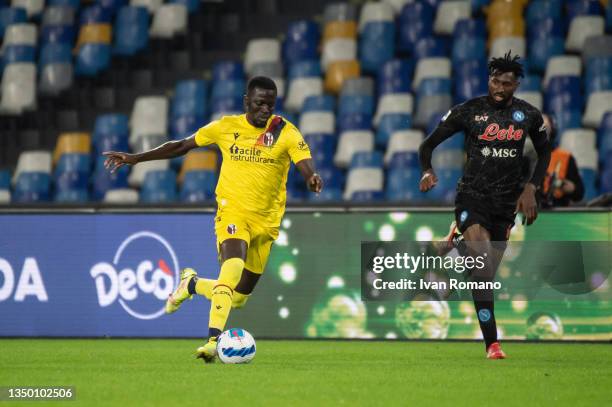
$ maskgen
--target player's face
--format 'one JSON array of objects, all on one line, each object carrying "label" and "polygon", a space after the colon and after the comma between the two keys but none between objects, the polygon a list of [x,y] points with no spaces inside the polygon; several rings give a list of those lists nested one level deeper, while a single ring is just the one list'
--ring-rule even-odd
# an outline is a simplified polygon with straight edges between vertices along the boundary
[{"label": "player's face", "polygon": [[259,88],[255,88],[246,95],[244,100],[245,108],[249,122],[257,127],[265,127],[268,120],[274,111],[276,99],[276,92],[272,90],[268,90]]},{"label": "player's face", "polygon": [[503,105],[507,104],[512,97],[518,86],[519,82],[513,72],[506,72],[502,73],[493,73],[489,78],[488,84],[489,96],[498,104]]}]

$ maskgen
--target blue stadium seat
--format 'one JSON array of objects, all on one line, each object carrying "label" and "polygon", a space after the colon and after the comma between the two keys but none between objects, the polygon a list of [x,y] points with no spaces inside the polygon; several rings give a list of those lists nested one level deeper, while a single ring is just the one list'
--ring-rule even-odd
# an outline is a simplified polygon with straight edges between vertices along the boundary
[{"label": "blue stadium seat", "polygon": [[185,173],[180,194],[181,201],[186,202],[196,202],[209,201],[214,198],[214,191],[216,183],[216,174],[212,171],[189,171]]},{"label": "blue stadium seat", "polygon": [[585,83],[585,89],[587,97],[591,93],[597,91],[612,90],[612,57],[595,57],[589,59],[586,64]]},{"label": "blue stadium seat", "polygon": [[100,155],[105,151],[129,151],[128,137],[126,134],[114,133],[104,133],[106,134],[95,135],[93,142],[93,150],[95,155],[98,160],[103,160],[104,158]]},{"label": "blue stadium seat", "polygon": [[112,14],[112,15],[116,15],[117,11],[128,3],[128,0],[97,0],[97,4],[102,7],[110,10]]},{"label": "blue stadium seat", "polygon": [[345,174],[335,166],[330,166],[326,167],[317,167],[317,171],[323,180],[325,184],[325,188],[334,188],[341,189],[344,187],[345,179]]},{"label": "blue stadium seat", "polygon": [[47,6],[69,6],[76,10],[78,10],[80,5],[80,0],[51,0],[47,1]]},{"label": "blue stadium seat", "polygon": [[581,15],[603,15],[603,10],[599,0],[569,0],[566,4],[568,19],[570,21],[575,17]]},{"label": "blue stadium seat", "polygon": [[118,113],[109,113],[111,114],[98,115],[95,122],[94,127],[94,140],[99,136],[103,135],[112,134],[116,134],[127,137],[129,133],[128,123],[128,119],[127,115]]},{"label": "blue stadium seat", "polygon": [[417,40],[414,49],[414,56],[417,60],[422,58],[435,57],[447,57],[449,54],[449,44],[447,40],[440,37],[427,37]]},{"label": "blue stadium seat", "polygon": [[42,46],[39,61],[39,69],[48,64],[61,63],[71,63],[72,57],[71,49],[69,44],[55,43],[50,43]]},{"label": "blue stadium seat", "polygon": [[417,100],[424,96],[428,96],[440,94],[451,94],[451,80],[448,78],[424,78],[420,83],[418,89],[417,96]]},{"label": "blue stadium seat", "polygon": [[598,196],[599,195],[598,191],[596,187],[596,182],[597,174],[595,170],[591,169],[579,168],[579,172],[582,179],[585,191],[583,200],[588,201]]},{"label": "blue stadium seat", "polygon": [[603,171],[600,175],[600,181],[601,187],[600,192],[603,193],[612,193],[612,167],[610,167]]},{"label": "blue stadium seat", "polygon": [[243,101],[241,97],[220,97],[212,100],[211,111],[214,114],[221,112],[239,112],[243,110]]},{"label": "blue stadium seat", "polygon": [[319,170],[322,167],[329,167],[333,160],[336,149],[337,139],[334,135],[313,133],[303,136],[311,151],[316,152],[313,156],[316,166]]},{"label": "blue stadium seat", "polygon": [[94,173],[92,182],[93,184],[93,189],[92,196],[94,200],[99,201],[103,199],[106,192],[111,189],[128,188],[128,180],[129,168],[124,166],[115,172],[112,173],[103,167],[104,159],[99,159],[96,164],[96,170]]},{"label": "blue stadium seat", "polygon": [[542,20],[535,25],[528,27],[528,38],[530,42],[536,39],[555,37],[565,38],[566,32],[565,26],[564,26],[562,21],[558,19],[547,18]]},{"label": "blue stadium seat", "polygon": [[402,9],[398,21],[399,36],[398,43],[398,51],[405,53],[411,53],[416,43],[419,39],[433,35],[433,28],[434,8],[428,4],[423,2],[412,2],[407,4]]},{"label": "blue stadium seat", "polygon": [[58,172],[54,173],[54,180],[55,186],[57,191],[61,191],[77,189],[87,189],[89,180],[89,173],[87,172],[72,171]]},{"label": "blue stadium seat", "polygon": [[0,190],[5,190],[10,188],[10,171],[6,170],[0,170]]},{"label": "blue stadium seat", "polygon": [[338,132],[340,133],[344,131],[353,130],[367,130],[371,129],[372,125],[372,116],[370,115],[358,113],[348,114],[342,115],[338,117]]},{"label": "blue stadium seat", "polygon": [[[242,98],[245,88],[245,81],[241,79],[228,80],[224,80],[218,81],[213,82],[211,98],[214,101],[218,99],[237,98]],[[242,111],[242,108],[238,109]]]},{"label": "blue stadium seat", "polygon": [[4,7],[0,9],[0,39],[3,38],[5,30],[8,25],[27,22],[27,15],[26,10],[22,8],[10,7]]},{"label": "blue stadium seat", "polygon": [[436,170],[436,174],[438,178],[438,185],[427,193],[430,194],[430,199],[443,203],[450,204],[454,203],[455,194],[457,183],[463,172],[461,169],[449,168],[441,168]]},{"label": "blue stadium seat", "polygon": [[313,193],[307,193],[307,199],[312,202],[337,202],[342,201],[342,189],[338,187],[333,187],[326,185],[324,189],[318,195]]},{"label": "blue stadium seat", "polygon": [[378,94],[381,95],[388,93],[405,93],[411,91],[411,81],[414,71],[414,60],[410,59],[393,59],[382,65],[378,73]]},{"label": "blue stadium seat", "polygon": [[175,201],[177,196],[176,189],[176,175],[174,171],[170,170],[155,170],[146,173],[140,192],[140,201],[144,203],[166,203]]},{"label": "blue stadium seat", "polygon": [[612,33],[612,4],[610,3],[609,3],[607,8],[606,6],[606,18],[605,31],[608,33]]},{"label": "blue stadium seat", "polygon": [[338,114],[341,115],[353,113],[360,113],[372,115],[374,112],[374,101],[372,96],[366,95],[350,95],[348,96],[341,96],[339,99],[339,103]]},{"label": "blue stadium seat", "polygon": [[243,66],[241,62],[233,61],[219,61],[214,65],[213,70],[213,83],[229,80],[235,80],[244,81],[245,74]]},{"label": "blue stadium seat", "polygon": [[486,39],[486,28],[484,20],[480,19],[473,19],[461,19],[457,21],[454,27],[453,33],[453,37],[456,41],[458,39],[463,40],[469,38]]},{"label": "blue stadium seat", "polygon": [[600,155],[603,159],[607,153],[612,152],[612,111],[610,111],[605,113],[600,126],[598,130],[598,143]]},{"label": "blue stadium seat", "polygon": [[51,25],[47,26],[43,26],[41,32],[41,44],[56,43],[62,43],[71,46],[74,42],[76,34],[76,30],[74,27],[65,25]]},{"label": "blue stadium seat", "polygon": [[419,191],[419,183],[421,176],[421,172],[419,168],[414,168],[410,169],[404,168],[394,168],[392,167],[387,174],[386,199],[390,201],[409,201],[411,205],[423,203],[428,200],[428,195]]},{"label": "blue stadium seat", "polygon": [[464,78],[459,77],[455,79],[455,103],[461,103],[467,100],[479,96],[488,94],[488,84],[487,86],[488,76],[474,75],[475,76],[462,77]]},{"label": "blue stadium seat", "polygon": [[190,14],[199,11],[201,4],[201,0],[171,0],[167,3],[172,3],[181,4],[185,5],[187,9]]},{"label": "blue stadium seat", "polygon": [[351,159],[350,168],[363,168],[368,167],[383,168],[383,154],[379,151],[370,151],[368,152],[357,152],[353,154]]},{"label": "blue stadium seat", "polygon": [[81,204],[89,202],[89,194],[87,189],[68,189],[66,190],[60,190],[56,191],[54,199],[55,203],[68,203]]},{"label": "blue stadium seat", "polygon": [[409,170],[414,169],[416,170],[420,168],[418,153],[416,151],[414,152],[403,151],[394,153],[388,165],[389,169],[404,169]]},{"label": "blue stadium seat", "polygon": [[335,111],[335,97],[328,94],[323,95],[316,95],[308,96],[304,101],[301,112],[304,113],[314,111]]},{"label": "blue stadium seat", "polygon": [[310,60],[302,60],[294,63],[289,67],[289,71],[288,78],[290,80],[297,78],[304,77],[318,77],[322,75],[320,63],[317,58]]},{"label": "blue stadium seat", "polygon": [[95,76],[108,67],[110,63],[111,51],[110,46],[106,44],[100,44],[88,43],[81,46],[76,59],[76,67],[75,71],[77,75],[86,76]]},{"label": "blue stadium seat", "polygon": [[[462,132],[453,135],[441,143],[436,149],[438,150],[459,149],[463,149],[465,144],[465,134]],[[432,116],[427,128],[427,134],[431,134],[440,122],[442,117],[448,112],[438,112],[440,113],[432,115]]]},{"label": "blue stadium seat", "polygon": [[392,59],[395,52],[395,24],[391,22],[370,22],[364,26],[360,37],[359,46],[359,57],[361,70],[366,73],[373,73],[377,71],[380,65]]},{"label": "blue stadium seat", "polygon": [[4,48],[2,56],[2,66],[0,66],[0,70],[3,70],[6,65],[13,63],[26,62],[31,63],[35,63],[35,53],[36,55],[35,47],[27,45],[9,45]]},{"label": "blue stadium seat", "polygon": [[371,202],[382,201],[384,198],[384,191],[366,191],[362,190],[360,191],[356,191],[352,193],[351,197],[351,201],[358,202]]},{"label": "blue stadium seat", "polygon": [[453,64],[459,63],[463,61],[476,59],[481,60],[486,60],[486,47],[484,38],[474,37],[462,37],[464,38],[455,39],[452,50],[452,60]]},{"label": "blue stadium seat", "polygon": [[60,174],[66,172],[79,172],[89,174],[91,167],[91,158],[89,154],[66,153],[61,155],[55,168],[55,175]]},{"label": "blue stadium seat", "polygon": [[554,116],[558,135],[561,135],[565,130],[577,128],[582,128],[582,112],[579,110],[561,110],[559,111],[555,111],[549,112]]},{"label": "blue stadium seat", "polygon": [[392,133],[398,130],[409,129],[412,125],[412,118],[410,114],[404,113],[393,113],[389,114],[386,114],[382,116],[376,132],[375,141],[376,145],[382,147],[386,146],[390,138]]},{"label": "blue stadium seat", "polygon": [[112,23],[112,11],[106,8],[99,5],[92,5],[87,7],[81,11],[79,21],[79,25],[93,24],[104,23]]},{"label": "blue stadium seat", "polygon": [[171,117],[191,115],[202,117],[206,117],[206,105],[205,105],[207,90],[207,83],[203,80],[187,80],[178,82],[175,88],[175,93],[171,107]]},{"label": "blue stadium seat", "polygon": [[51,197],[50,195],[51,189],[50,175],[46,173],[36,172],[22,172],[18,177],[15,184],[15,188],[12,197],[13,201],[17,203],[32,203],[49,201]]},{"label": "blue stadium seat", "polygon": [[205,125],[206,121],[205,116],[189,115],[176,116],[173,116],[170,120],[170,135],[173,140],[177,140],[185,138],[193,134],[201,127]]},{"label": "blue stadium seat", "polygon": [[534,91],[541,92],[541,87],[542,81],[541,77],[537,75],[530,74],[520,79],[519,91],[525,92],[530,91]]},{"label": "blue stadium seat", "polygon": [[526,14],[526,22],[528,26],[538,25],[542,19],[551,18],[560,20],[562,16],[562,2],[559,0],[543,0],[539,1],[533,1],[528,4]]},{"label": "blue stadium seat", "polygon": [[290,123],[295,124],[298,122],[298,118],[296,114],[292,112],[288,112],[281,109],[276,108],[274,114],[277,115],[281,116],[287,121],[292,122]]},{"label": "blue stadium seat", "polygon": [[545,97],[545,110],[548,111],[571,110],[582,110],[583,106],[583,99],[581,93],[581,81],[579,76],[556,76],[549,79]]},{"label": "blue stadium seat", "polygon": [[557,55],[563,55],[565,50],[564,38],[559,37],[545,37],[541,38],[537,38],[530,42],[529,47],[529,54],[530,68],[533,72],[542,73],[545,71],[548,60],[550,58]]},{"label": "blue stadium seat", "polygon": [[318,49],[320,34],[318,24],[310,20],[301,20],[290,23],[287,29],[285,40],[283,44],[283,52],[284,60],[288,66],[303,60],[310,60],[318,58]]},{"label": "blue stadium seat", "polygon": [[115,32],[113,52],[118,55],[122,55],[126,56],[133,55],[147,47],[149,36],[148,32],[149,24],[149,14],[146,8],[142,7],[129,7],[128,6],[120,8],[114,27]]}]

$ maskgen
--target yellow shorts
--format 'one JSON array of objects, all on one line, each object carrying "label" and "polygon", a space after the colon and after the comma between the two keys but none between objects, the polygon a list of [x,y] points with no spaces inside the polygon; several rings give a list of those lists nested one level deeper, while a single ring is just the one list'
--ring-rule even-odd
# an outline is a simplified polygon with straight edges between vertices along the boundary
[{"label": "yellow shorts", "polygon": [[248,245],[245,268],[253,273],[262,274],[265,268],[270,252],[272,244],[277,238],[279,233],[279,227],[269,227],[262,224],[252,217],[226,210],[218,210],[215,220],[215,233],[217,237],[217,248],[219,252],[222,243],[226,240],[231,238],[244,240]]}]

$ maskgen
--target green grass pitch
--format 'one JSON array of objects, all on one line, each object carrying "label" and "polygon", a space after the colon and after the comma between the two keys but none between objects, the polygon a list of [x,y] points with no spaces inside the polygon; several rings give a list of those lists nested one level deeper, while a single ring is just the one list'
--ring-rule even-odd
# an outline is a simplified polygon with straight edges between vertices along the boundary
[{"label": "green grass pitch", "polygon": [[[128,340],[110,339],[90,340],[0,339],[0,386],[22,386],[49,385],[76,386],[77,400],[52,405],[183,406],[252,406],[395,405],[504,406],[508,405],[603,406],[610,402],[612,385],[612,347],[608,344],[558,344],[506,343],[504,347],[510,359],[494,361],[486,360],[481,343],[432,342],[258,341],[256,358],[250,365],[206,365],[191,356],[201,340]],[[42,402],[20,403],[16,405],[41,405]]]}]

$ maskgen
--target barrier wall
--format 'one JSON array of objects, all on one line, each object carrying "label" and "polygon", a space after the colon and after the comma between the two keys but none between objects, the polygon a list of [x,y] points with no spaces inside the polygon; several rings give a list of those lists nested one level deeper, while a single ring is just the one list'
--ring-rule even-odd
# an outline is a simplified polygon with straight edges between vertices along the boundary
[{"label": "barrier wall", "polygon": [[[92,213],[2,213],[0,219],[0,336],[122,336],[201,337],[206,335],[209,303],[201,296],[187,303],[175,315],[163,315],[164,300],[176,283],[181,267],[194,267],[203,278],[217,275],[217,265],[212,213]],[[360,284],[360,241],[389,240],[434,240],[445,235],[452,217],[451,211],[422,212],[355,212],[323,210],[319,212],[287,213],[265,274],[245,308],[232,313],[229,325],[245,327],[257,337],[309,338],[324,337],[397,338],[477,338],[480,330],[470,301],[440,302],[362,301]],[[496,313],[502,338],[522,339],[610,340],[612,332],[612,302],[609,266],[599,278],[596,289],[584,297],[531,302],[520,295],[497,300]],[[534,227],[514,226],[511,241],[565,240],[611,242],[611,212],[550,212],[541,214]],[[526,278],[530,270],[515,270],[503,263],[499,273],[501,279]]]}]

